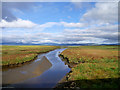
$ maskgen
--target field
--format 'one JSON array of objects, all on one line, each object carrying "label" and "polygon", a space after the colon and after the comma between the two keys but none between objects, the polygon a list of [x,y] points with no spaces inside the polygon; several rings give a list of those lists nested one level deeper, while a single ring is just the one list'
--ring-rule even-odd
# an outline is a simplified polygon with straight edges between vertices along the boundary
[{"label": "field", "polygon": [[4,66],[11,65],[22,64],[28,61],[30,61],[34,59],[35,59],[35,58],[38,54],[47,52],[53,50],[60,47],[56,46],[2,46],[2,60],[0,64],[0,65]]},{"label": "field", "polygon": [[71,87],[80,89],[78,88],[118,88],[119,84],[118,86],[119,81],[118,78],[120,78],[120,72],[118,72],[118,57],[119,59],[118,52],[118,46],[72,46],[62,52],[60,56],[64,57],[63,58],[63,60],[67,60],[68,64],[70,65],[74,64],[71,71],[67,76],[66,78],[66,82],[61,83],[61,85],[57,87],[62,87],[66,88]]}]

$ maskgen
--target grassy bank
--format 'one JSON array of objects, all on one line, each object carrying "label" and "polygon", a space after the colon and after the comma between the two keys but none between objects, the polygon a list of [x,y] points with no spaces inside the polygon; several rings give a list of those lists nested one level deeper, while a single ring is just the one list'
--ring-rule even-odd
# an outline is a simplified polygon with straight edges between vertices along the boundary
[{"label": "grassy bank", "polygon": [[6,46],[2,46],[2,62],[0,64],[3,66],[15,65],[19,64],[23,64],[24,63],[32,60],[35,59],[35,58],[38,54],[47,52],[53,50],[60,47],[56,46],[8,46],[4,45]]},{"label": "grassy bank", "polygon": [[91,88],[118,88],[119,84],[118,85],[119,81],[118,78],[120,77],[120,73],[118,71],[118,46],[78,46],[74,47],[70,47],[64,51],[62,52],[60,56],[62,56],[64,61],[65,60],[68,61],[69,66],[74,64],[74,66],[71,71],[72,72],[67,75],[66,81],[57,86],[57,88]]}]

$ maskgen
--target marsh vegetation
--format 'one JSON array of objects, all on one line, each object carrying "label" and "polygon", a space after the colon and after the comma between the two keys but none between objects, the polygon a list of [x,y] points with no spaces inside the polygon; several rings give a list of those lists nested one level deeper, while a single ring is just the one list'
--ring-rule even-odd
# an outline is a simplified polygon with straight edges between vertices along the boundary
[{"label": "marsh vegetation", "polygon": [[66,80],[57,87],[68,88],[118,88],[119,84],[118,86],[119,81],[118,78],[120,78],[120,74],[118,70],[118,60],[120,57],[118,55],[119,51],[118,50],[118,46],[72,46],[62,52],[60,56],[64,57],[63,58],[63,60],[68,61],[68,64],[71,65],[72,65],[72,69],[70,73],[66,76]]},{"label": "marsh vegetation", "polygon": [[2,60],[1,65],[4,66],[11,66],[9,65],[13,66],[11,65],[15,66],[14,65],[22,64],[26,62],[28,62],[35,59],[35,56],[36,58],[38,54],[47,52],[55,49],[60,48],[57,46],[2,46]]}]

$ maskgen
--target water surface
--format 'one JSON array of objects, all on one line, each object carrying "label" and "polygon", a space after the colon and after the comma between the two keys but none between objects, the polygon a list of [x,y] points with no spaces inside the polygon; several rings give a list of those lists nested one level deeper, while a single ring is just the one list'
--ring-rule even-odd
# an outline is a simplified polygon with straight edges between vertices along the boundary
[{"label": "water surface", "polygon": [[[23,75],[27,74],[29,70],[36,73],[34,74],[36,75],[34,75],[30,73],[29,74],[28,76],[33,76],[26,79],[16,82],[8,86],[11,86],[9,87],[24,88],[52,88],[67,74],[70,70],[70,68],[66,65],[64,63],[59,57],[58,55],[64,50],[66,49],[57,49],[53,51],[50,51],[49,53],[38,55],[38,57],[35,61],[34,60],[31,64],[20,67],[18,67],[14,69],[10,69],[4,72],[3,73],[3,79],[6,72],[6,75],[13,72],[13,70],[15,74],[15,71],[20,73]],[[46,57],[47,58],[46,62],[42,63],[41,60],[43,60],[43,57]],[[17,75],[13,77],[21,78],[23,77],[19,77],[19,74],[17,77]],[[30,67],[32,67],[27,70],[25,69],[27,68]],[[41,73],[41,69],[43,69],[42,71]],[[40,64],[41,62],[41,66]],[[30,65],[32,66],[29,66]]]}]

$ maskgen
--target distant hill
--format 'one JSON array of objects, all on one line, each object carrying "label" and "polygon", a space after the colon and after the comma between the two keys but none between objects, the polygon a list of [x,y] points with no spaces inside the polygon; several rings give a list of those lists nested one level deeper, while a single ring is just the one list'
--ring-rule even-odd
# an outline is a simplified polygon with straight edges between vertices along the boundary
[{"label": "distant hill", "polygon": [[26,43],[28,44],[22,43],[2,43],[2,45],[49,45],[62,46],[88,46],[101,45],[120,45],[120,44],[101,44],[89,43],[75,44],[76,43],[72,44],[64,44],[50,43],[46,43],[36,44]]}]

